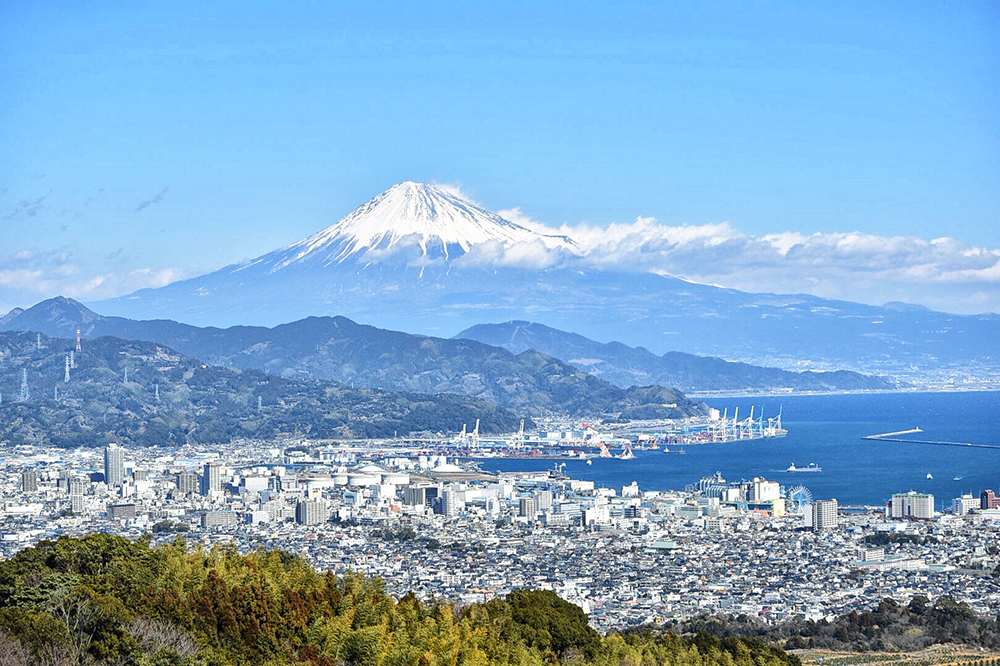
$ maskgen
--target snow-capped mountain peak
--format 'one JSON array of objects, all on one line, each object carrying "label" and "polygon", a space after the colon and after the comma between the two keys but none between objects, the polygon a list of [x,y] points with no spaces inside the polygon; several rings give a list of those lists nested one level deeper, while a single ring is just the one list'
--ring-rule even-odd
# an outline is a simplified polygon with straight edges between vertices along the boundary
[{"label": "snow-capped mountain peak", "polygon": [[574,244],[568,238],[540,234],[483,209],[456,193],[439,185],[418,183],[408,181],[393,186],[359,207],[343,219],[303,240],[279,250],[274,262],[274,270],[293,264],[318,261],[324,264],[340,263],[353,256],[357,257],[373,251],[385,251],[414,246],[419,247],[422,255],[432,258],[453,258],[467,252],[475,245],[492,241],[508,246],[521,242],[541,241],[549,247],[570,247]]}]

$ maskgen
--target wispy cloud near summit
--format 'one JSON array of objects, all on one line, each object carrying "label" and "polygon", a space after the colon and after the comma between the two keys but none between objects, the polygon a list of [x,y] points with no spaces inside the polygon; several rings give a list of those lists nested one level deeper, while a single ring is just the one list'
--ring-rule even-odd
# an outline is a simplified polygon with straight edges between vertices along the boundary
[{"label": "wispy cloud near summit", "polygon": [[[853,231],[805,234],[793,230],[759,237],[744,233],[729,222],[698,225],[668,225],[646,216],[629,223],[548,226],[525,215],[518,207],[498,212],[505,218],[541,233],[570,236],[579,247],[578,259],[593,267],[611,270],[652,271],[753,292],[808,293],[824,297],[879,304],[890,301],[907,301],[946,311],[969,313],[1000,310],[1000,250],[973,246],[951,237],[927,239],[914,236],[884,236]],[[562,258],[551,253],[534,259],[537,265],[552,265]],[[496,256],[497,262],[506,264],[504,256]],[[522,250],[513,248],[507,250],[522,255]]]}]

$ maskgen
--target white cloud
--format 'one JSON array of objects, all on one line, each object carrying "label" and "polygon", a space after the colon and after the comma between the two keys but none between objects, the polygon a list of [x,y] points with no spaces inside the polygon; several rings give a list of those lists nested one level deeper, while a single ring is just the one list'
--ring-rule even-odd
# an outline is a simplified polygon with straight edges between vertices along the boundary
[{"label": "white cloud", "polygon": [[16,306],[27,307],[41,300],[57,295],[62,295],[85,301],[108,298],[145,288],[160,287],[187,276],[176,268],[131,268],[122,264],[115,270],[100,272],[89,271],[82,265],[73,261],[70,253],[63,251],[40,252],[28,249],[21,249],[5,257],[0,256],[0,315]]},{"label": "white cloud", "polygon": [[[644,216],[631,223],[564,225],[553,228],[529,217],[517,207],[498,212],[503,217],[540,233],[569,236],[577,244],[575,261],[606,270],[647,271],[684,277],[695,281],[757,292],[810,293],[818,296],[878,304],[890,301],[905,301],[947,311],[964,312],[1000,311],[1000,250],[972,246],[952,237],[883,236],[856,231],[804,234],[794,230],[757,237],[743,233],[728,222],[699,225],[666,225]],[[535,264],[546,267],[567,260],[567,252],[550,252],[548,259],[533,255]],[[493,248],[490,255],[495,263],[504,264],[509,260],[503,248]]]},{"label": "white cloud", "polygon": [[432,184],[450,194],[469,201],[473,201],[470,197],[461,190],[461,186],[456,183],[442,183],[436,182]]},{"label": "white cloud", "polygon": [[761,239],[763,242],[770,243],[781,256],[786,256],[793,248],[803,245],[808,241],[808,237],[798,232],[783,232],[765,236]]},{"label": "white cloud", "polygon": [[497,241],[491,241],[472,246],[469,251],[458,260],[458,265],[489,266],[504,266],[539,270],[551,267],[563,261],[571,255],[568,250],[552,247],[541,240],[530,242],[519,242],[507,246]]},{"label": "white cloud", "polygon": [[[952,312],[1000,312],[1000,250],[974,246],[952,237],[885,236],[854,231],[809,234],[791,230],[757,237],[745,233],[729,222],[697,225],[668,225],[646,216],[627,222],[551,226],[532,218],[518,207],[497,211],[502,217],[550,238],[507,246],[494,242],[476,246],[458,262],[480,266],[496,265],[538,270],[564,265],[620,271],[647,271],[754,292],[799,293],[877,304],[889,301],[904,301]],[[6,256],[0,255],[0,315],[14,305],[26,306],[59,293],[83,300],[98,300],[129,293],[138,289],[162,286],[191,275],[174,268],[133,267],[116,255],[112,269],[105,260],[98,271],[63,250],[43,252],[27,247],[9,249]],[[408,250],[416,266],[445,261],[429,259],[415,246]],[[450,192],[468,199],[457,184],[438,184]],[[572,245],[555,240],[561,235],[572,239]],[[369,257],[378,261],[378,251]]]},{"label": "white cloud", "polygon": [[535,220],[523,213],[519,207],[497,211],[496,214],[505,219],[528,229],[544,234],[549,234],[554,231],[548,227],[543,223]]},{"label": "white cloud", "polygon": [[42,271],[22,269],[0,269],[0,286],[12,288],[29,288],[36,284],[42,277]]}]

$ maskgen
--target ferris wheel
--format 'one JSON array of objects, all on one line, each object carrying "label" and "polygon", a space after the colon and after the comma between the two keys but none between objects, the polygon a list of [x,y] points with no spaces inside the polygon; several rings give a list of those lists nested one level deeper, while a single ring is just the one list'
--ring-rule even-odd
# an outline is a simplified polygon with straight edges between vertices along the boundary
[{"label": "ferris wheel", "polygon": [[798,485],[788,489],[785,494],[785,498],[790,510],[796,513],[802,513],[813,504],[813,498],[811,492],[804,486]]}]

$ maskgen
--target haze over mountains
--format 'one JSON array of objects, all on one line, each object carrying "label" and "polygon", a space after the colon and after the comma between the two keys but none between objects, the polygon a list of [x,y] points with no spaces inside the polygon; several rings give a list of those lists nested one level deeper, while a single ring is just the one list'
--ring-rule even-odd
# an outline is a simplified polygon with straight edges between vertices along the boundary
[{"label": "haze over mountains", "polygon": [[906,305],[871,306],[802,295],[753,294],[687,281],[667,274],[613,270],[594,265],[571,238],[542,234],[499,217],[439,186],[406,182],[388,189],[338,222],[308,238],[241,264],[229,266],[207,275],[95,304],[99,311],[134,318],[170,318],[199,325],[276,324],[315,315],[341,315],[379,327],[446,336],[485,322],[528,320],[598,340],[615,340],[659,354],[680,351],[787,368],[843,368],[867,371],[920,370],[977,363],[996,367],[1000,358],[1000,315],[959,316]]},{"label": "haze over mountains", "polygon": [[[671,392],[653,400],[651,389],[630,389],[634,386],[674,387],[683,384],[686,390],[882,390],[896,387],[893,381],[851,373],[795,373],[681,354],[683,371],[644,350],[633,350],[619,344],[603,345],[578,336],[523,322],[506,340],[492,340],[486,331],[503,331],[505,327],[479,326],[463,335],[467,338],[483,337],[483,341],[435,338],[379,329],[341,317],[312,317],[272,328],[242,326],[225,329],[195,327],[167,320],[140,321],[101,316],[72,299],[56,298],[9,317],[0,329],[39,331],[51,336],[72,337],[78,326],[85,337],[107,336],[156,342],[212,364],[243,369],[254,369],[285,377],[333,380],[360,386],[427,393],[456,393],[485,399],[502,406],[537,414],[548,411],[568,413],[604,413],[645,406],[649,403],[676,403],[679,397]],[[579,363],[580,358],[607,359],[595,364]]]},{"label": "haze over mountains", "polygon": [[354,386],[424,394],[459,394],[513,409],[526,416],[553,413],[593,417],[606,414],[619,418],[679,418],[708,412],[706,408],[668,387],[620,388],[549,356],[532,351],[516,355],[499,348],[472,341],[427,338],[360,325],[341,317],[309,318],[271,329],[261,327],[197,328],[170,321],[135,322],[121,318],[103,318],[70,299],[50,299],[22,313],[4,325],[9,329],[51,332],[65,337],[79,325],[83,334],[155,341],[211,364],[240,369],[263,370],[273,375],[300,380],[331,380]]},{"label": "haze over mountains", "polygon": [[774,390],[824,391],[883,390],[898,388],[897,382],[847,371],[813,372],[794,372],[672,351],[658,356],[641,347],[633,348],[618,342],[603,344],[573,333],[558,330],[533,322],[515,321],[502,324],[480,324],[457,334],[455,338],[475,340],[519,353],[531,349],[557,357],[580,369],[619,386],[656,384],[676,387],[684,391],[751,391]]}]

